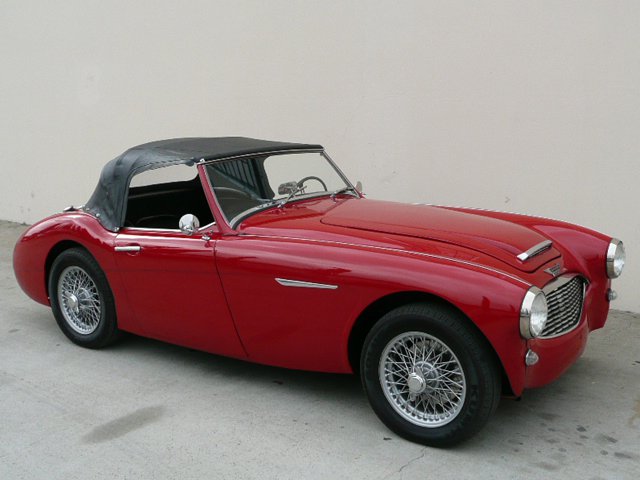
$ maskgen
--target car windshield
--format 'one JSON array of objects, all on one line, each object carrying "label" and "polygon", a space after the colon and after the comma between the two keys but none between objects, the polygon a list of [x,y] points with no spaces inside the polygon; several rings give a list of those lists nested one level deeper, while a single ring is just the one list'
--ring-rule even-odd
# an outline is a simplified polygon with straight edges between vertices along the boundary
[{"label": "car windshield", "polygon": [[213,162],[206,166],[207,175],[223,213],[232,226],[247,215],[267,207],[277,205],[283,206],[292,201],[341,192],[349,193],[353,188],[346,178],[322,152],[303,152],[239,158]]}]

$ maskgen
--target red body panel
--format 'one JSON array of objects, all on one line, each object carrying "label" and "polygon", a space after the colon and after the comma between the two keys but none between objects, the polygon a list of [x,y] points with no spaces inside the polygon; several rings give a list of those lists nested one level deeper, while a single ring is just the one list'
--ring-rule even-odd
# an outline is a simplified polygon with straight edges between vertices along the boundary
[{"label": "red body panel", "polygon": [[[469,315],[488,319],[481,327],[496,349],[504,354],[507,365],[516,364],[509,357],[518,350],[511,345],[519,343],[518,324],[510,321],[517,313],[513,306],[522,300],[522,284],[510,278],[487,276],[485,271],[465,265],[453,265],[445,260],[389,250],[353,246],[347,248],[341,243],[307,241],[257,236],[236,236],[218,242],[216,255],[220,272],[237,326],[251,359],[264,363],[282,366],[292,366],[291,359],[296,358],[295,368],[348,373],[351,369],[347,354],[347,341],[352,325],[363,310],[376,300],[392,293],[411,291],[436,293]],[[283,287],[275,278],[282,278],[338,286],[335,290]],[[500,295],[492,299],[486,296],[486,288],[502,291]],[[438,286],[447,283],[447,292],[443,295]]]},{"label": "red body panel", "polygon": [[176,232],[146,232],[124,229],[117,234],[115,246],[142,246],[142,251],[133,253],[119,252],[115,254],[120,277],[126,291],[140,330],[135,333],[181,345],[234,357],[246,357],[232,319],[215,264],[214,248],[218,235],[213,235],[210,241],[204,241],[198,237],[188,237]]},{"label": "red body panel", "polygon": [[[516,396],[525,388],[543,385],[558,377],[582,353],[588,332],[604,325],[609,306],[605,293],[611,284],[605,273],[605,252],[610,238],[583,228],[556,221],[495,212],[394,204],[344,196],[333,200],[326,197],[290,203],[284,208],[271,208],[246,219],[235,231],[223,223],[208,233],[212,240],[202,239],[202,232],[189,238],[178,232],[147,232],[125,228],[117,234],[104,229],[92,215],[75,212],[53,216],[29,228],[15,246],[14,264],[17,280],[28,295],[42,303],[48,304],[45,264],[50,251],[61,242],[75,242],[90,251],[105,272],[116,300],[119,328],[202,350],[284,367],[332,372],[351,372],[347,344],[353,326],[366,307],[386,296],[401,292],[422,292],[440,297],[462,311],[486,337],[500,360]],[[525,293],[532,284],[541,288],[554,278],[543,270],[560,262],[563,272],[578,273],[589,281],[580,327],[569,334],[553,339],[524,340],[519,333],[519,309]],[[549,237],[555,246],[525,266],[514,255]],[[279,284],[276,278],[319,284],[335,288],[293,288]],[[542,357],[537,365],[525,368],[524,353],[531,347]],[[140,254],[114,253],[115,245],[142,245]],[[223,218],[210,190],[206,192],[215,218]]]},{"label": "red body panel", "polygon": [[547,239],[543,235],[515,223],[480,215],[423,205],[408,205],[399,203],[370,200],[366,202],[346,202],[326,214],[321,221],[325,224],[348,227],[377,232],[429,239],[469,248],[496,258],[520,270],[532,272],[548,261],[559,256],[558,250],[552,248],[524,263],[517,258],[518,254]]},{"label": "red body panel", "polygon": [[90,251],[105,273],[115,299],[119,325],[126,330],[134,328],[135,320],[127,300],[113,256],[115,234],[103,228],[96,218],[88,214],[79,212],[70,212],[49,217],[29,228],[19,239],[14,250],[13,263],[16,279],[26,294],[39,303],[49,305],[49,298],[47,290],[47,280],[46,263],[48,256],[55,246],[65,242],[72,242],[81,246]]},{"label": "red body panel", "polygon": [[589,329],[589,323],[584,321],[584,314],[581,322],[576,329],[564,335],[555,338],[543,339],[533,339],[528,342],[528,346],[539,355],[539,360],[537,364],[526,369],[524,388],[533,388],[542,386],[557,378],[568,369],[583,352],[586,346]]}]

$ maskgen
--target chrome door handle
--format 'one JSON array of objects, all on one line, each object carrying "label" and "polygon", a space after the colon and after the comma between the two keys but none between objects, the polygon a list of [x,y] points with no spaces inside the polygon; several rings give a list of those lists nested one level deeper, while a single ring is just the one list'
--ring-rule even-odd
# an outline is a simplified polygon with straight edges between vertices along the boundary
[{"label": "chrome door handle", "polygon": [[116,252],[139,252],[142,248],[138,245],[130,245],[128,246],[116,246],[115,249]]}]

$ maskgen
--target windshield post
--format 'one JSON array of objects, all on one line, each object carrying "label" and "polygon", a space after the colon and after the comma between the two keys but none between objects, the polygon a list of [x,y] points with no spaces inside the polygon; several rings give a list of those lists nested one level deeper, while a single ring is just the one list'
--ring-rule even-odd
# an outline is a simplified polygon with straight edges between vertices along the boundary
[{"label": "windshield post", "polygon": [[204,162],[203,167],[216,203],[228,225],[235,231],[238,225],[247,218],[257,213],[273,207],[283,208],[289,204],[326,196],[335,201],[338,195],[346,193],[358,199],[362,196],[322,148],[310,150],[300,150],[269,152],[218,159]]},{"label": "windshield post", "polygon": [[333,167],[341,177],[344,182],[349,186],[351,190],[357,194],[358,198],[363,198],[362,194],[355,187],[350,181],[325,150],[320,153]]}]

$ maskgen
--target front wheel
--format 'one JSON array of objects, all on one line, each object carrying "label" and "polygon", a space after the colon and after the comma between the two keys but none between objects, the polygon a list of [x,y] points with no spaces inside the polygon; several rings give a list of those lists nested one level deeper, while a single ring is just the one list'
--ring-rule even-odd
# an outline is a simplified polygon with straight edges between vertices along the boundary
[{"label": "front wheel", "polygon": [[434,447],[442,447],[454,445],[470,437],[482,428],[497,407],[500,394],[500,379],[496,363],[483,338],[461,313],[445,305],[417,303],[400,307],[386,314],[372,329],[366,338],[361,358],[361,375],[364,387],[372,407],[381,420],[392,430],[404,438]]},{"label": "front wheel", "polygon": [[90,253],[80,248],[72,248],[61,253],[53,262],[50,273],[48,286],[51,306],[58,325],[65,335],[76,344],[90,348],[101,348],[117,340],[118,334],[114,299],[105,274]]}]

